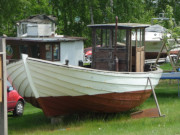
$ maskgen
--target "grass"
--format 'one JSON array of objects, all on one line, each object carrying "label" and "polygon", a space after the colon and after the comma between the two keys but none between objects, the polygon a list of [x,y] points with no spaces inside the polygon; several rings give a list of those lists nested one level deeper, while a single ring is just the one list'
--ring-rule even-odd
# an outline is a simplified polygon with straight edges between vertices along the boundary
[{"label": "grass", "polygon": [[[169,63],[164,63],[159,66],[165,71],[173,71],[172,65]],[[175,65],[176,67],[180,67],[180,60],[178,60],[178,61]]]},{"label": "grass", "polygon": [[169,63],[164,63],[159,66],[165,71],[173,71],[172,65]]},{"label": "grass", "polygon": [[[162,114],[166,115],[165,117],[155,118],[130,119],[129,112],[125,113],[111,114],[100,114],[88,113],[83,115],[77,114],[67,116],[63,118],[63,122],[59,124],[55,125],[50,125],[50,119],[46,118],[41,110],[30,105],[31,104],[26,104],[24,114],[22,117],[11,117],[10,112],[8,117],[9,135],[57,135],[61,134],[62,135],[105,135],[120,135],[118,134],[127,135],[145,135],[143,134],[150,135],[180,135],[180,129],[179,131],[180,123],[180,98],[178,98],[178,91],[177,80],[161,80],[159,84],[156,88],[156,92]],[[151,96],[144,104],[140,106],[140,109],[152,108],[156,107],[153,97]]]}]

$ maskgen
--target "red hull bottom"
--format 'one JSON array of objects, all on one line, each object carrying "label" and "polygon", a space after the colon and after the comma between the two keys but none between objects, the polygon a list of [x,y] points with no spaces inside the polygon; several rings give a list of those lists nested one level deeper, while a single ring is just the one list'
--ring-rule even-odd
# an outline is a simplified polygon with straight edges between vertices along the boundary
[{"label": "red hull bottom", "polygon": [[144,102],[151,94],[151,90],[146,90],[142,91],[131,92],[121,93],[111,93],[95,95],[74,96],[69,96],[49,97],[41,97],[37,99],[33,98],[25,98],[27,102],[29,102],[34,106],[42,108],[43,111],[46,116],[50,117],[64,115],[73,113],[88,112],[104,112],[108,113],[119,112],[127,111],[138,106]]}]

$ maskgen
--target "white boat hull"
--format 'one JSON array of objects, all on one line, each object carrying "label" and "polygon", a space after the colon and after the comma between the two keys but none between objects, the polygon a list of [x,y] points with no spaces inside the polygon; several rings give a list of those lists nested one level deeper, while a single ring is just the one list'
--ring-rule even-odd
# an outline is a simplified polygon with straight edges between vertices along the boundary
[{"label": "white boat hull", "polygon": [[[74,112],[85,111],[96,111],[109,112],[126,111],[139,105],[146,99],[150,96],[151,92],[151,87],[148,78],[150,78],[154,88],[158,83],[161,76],[162,70],[158,69],[157,71],[145,72],[119,72],[90,69],[79,67],[69,66],[63,65],[59,63],[49,62],[32,58],[24,58],[24,61],[22,60],[16,63],[10,64],[7,66],[7,70],[9,79],[11,79],[13,84],[21,95],[22,96],[33,104],[37,106],[39,105],[47,116],[61,115]],[[92,107],[98,103],[99,103],[98,107]],[[66,109],[63,109],[65,103],[66,101]],[[77,109],[70,111],[76,106]],[[119,103],[114,106],[112,103]],[[61,105],[59,109],[54,109]],[[132,101],[136,101],[137,102],[133,104]],[[126,105],[124,101],[128,101]],[[87,104],[80,105],[85,102]],[[50,100],[53,104],[49,103]],[[125,106],[124,108],[119,106]],[[101,100],[104,99],[105,101]]]}]

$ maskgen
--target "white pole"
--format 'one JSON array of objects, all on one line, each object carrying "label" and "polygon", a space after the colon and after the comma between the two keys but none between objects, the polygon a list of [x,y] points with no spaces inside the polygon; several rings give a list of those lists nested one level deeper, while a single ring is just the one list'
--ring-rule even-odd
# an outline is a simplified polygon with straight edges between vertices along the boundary
[{"label": "white pole", "polygon": [[6,73],[6,54],[5,43],[6,45],[5,40],[5,38],[0,38],[0,54],[2,65],[1,63],[2,67],[1,68],[2,72],[2,76],[0,76],[0,78],[2,81],[2,88],[1,86],[0,90],[2,90],[2,102],[0,102],[0,135],[8,135],[8,128],[7,124],[8,126],[7,122],[8,124],[7,117],[7,85],[6,80],[7,82]]}]

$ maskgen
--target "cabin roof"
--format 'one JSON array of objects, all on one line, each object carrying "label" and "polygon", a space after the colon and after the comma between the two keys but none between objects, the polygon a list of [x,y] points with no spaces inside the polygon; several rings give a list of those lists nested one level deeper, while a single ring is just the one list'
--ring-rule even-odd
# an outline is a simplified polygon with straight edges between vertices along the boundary
[{"label": "cabin roof", "polygon": [[55,16],[49,15],[49,16],[42,14],[44,15],[34,15],[22,20],[18,21],[19,22],[23,22],[38,23],[38,24],[42,23],[46,24],[52,22],[56,23],[57,19]]},{"label": "cabin roof", "polygon": [[[151,26],[147,24],[132,23],[118,23],[118,28],[126,29],[141,28],[145,28]],[[114,23],[110,24],[94,24],[88,25],[88,27],[95,28],[115,28],[116,26],[116,24]]]},{"label": "cabin roof", "polygon": [[21,37],[6,37],[6,41],[9,43],[14,43],[14,42],[18,43],[16,42],[21,43],[19,42],[26,43],[53,43],[66,42],[79,41],[86,40],[85,38],[81,37],[45,37],[39,38],[31,37],[33,38]]}]

